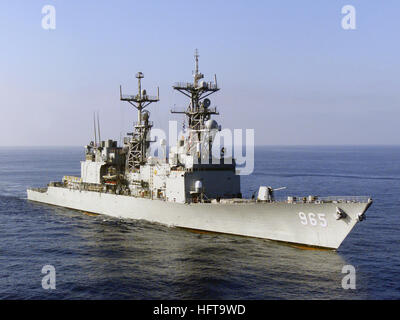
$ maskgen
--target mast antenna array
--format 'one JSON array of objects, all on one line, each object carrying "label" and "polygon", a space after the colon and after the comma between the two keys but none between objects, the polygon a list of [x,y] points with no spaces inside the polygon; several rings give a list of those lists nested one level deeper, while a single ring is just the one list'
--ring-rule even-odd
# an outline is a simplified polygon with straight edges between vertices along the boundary
[{"label": "mast antenna array", "polygon": [[136,95],[123,95],[122,92],[122,86],[120,86],[120,100],[122,101],[126,101],[136,108],[138,111],[138,122],[142,121],[141,120],[142,113],[143,109],[147,107],[149,105],[154,102],[158,102],[159,100],[159,87],[157,87],[157,97],[152,96],[148,96],[146,90],[142,90],[141,87],[141,79],[145,78],[144,77],[144,75],[141,71],[136,74],[136,78],[138,79],[138,94]]},{"label": "mast antenna array", "polygon": [[177,110],[171,110],[171,113],[185,114],[188,118],[188,124],[190,129],[196,130],[200,130],[204,128],[204,123],[211,118],[211,115],[218,115],[216,108],[209,108],[209,100],[204,100],[205,98],[219,90],[217,83],[216,75],[214,76],[215,82],[199,81],[204,78],[203,74],[199,72],[199,54],[197,48],[194,55],[195,59],[195,71],[193,75],[194,79],[193,83],[182,83],[182,82],[174,84],[173,88],[188,97],[191,101],[187,109],[183,111]]},{"label": "mast antenna array", "polygon": [[159,88],[157,88],[157,97],[147,95],[146,89],[142,89],[141,81],[144,77],[143,72],[139,72],[135,75],[138,80],[138,94],[134,95],[122,95],[122,87],[120,86],[120,101],[126,101],[138,110],[138,116],[137,121],[134,125],[134,132],[130,134],[132,137],[128,144],[129,150],[127,159],[126,168],[129,172],[140,167],[140,165],[145,163],[147,151],[150,146],[150,142],[147,138],[153,124],[149,120],[149,112],[143,110],[149,105],[154,102],[159,102]]}]

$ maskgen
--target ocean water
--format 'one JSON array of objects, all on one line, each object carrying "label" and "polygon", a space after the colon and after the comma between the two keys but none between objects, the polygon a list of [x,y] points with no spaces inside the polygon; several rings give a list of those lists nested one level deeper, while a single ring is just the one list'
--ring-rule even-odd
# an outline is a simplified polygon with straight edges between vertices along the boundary
[{"label": "ocean water", "polygon": [[[356,226],[337,252],[317,250],[305,250],[265,240],[218,234],[202,234],[141,221],[120,220],[103,216],[89,216],[77,211],[27,202],[25,188],[44,186],[50,181],[58,181],[65,175],[79,175],[80,161],[84,154],[83,148],[0,148],[0,299],[400,299],[400,147],[260,147],[256,149],[255,170],[252,175],[242,177],[242,188],[244,195],[249,196],[261,185],[286,186],[286,190],[279,192],[278,196],[297,195],[370,195],[375,200],[367,213],[367,219]],[[56,290],[43,290],[41,283],[43,275],[41,271],[44,265],[53,265],[56,270]],[[343,290],[342,285],[343,265],[353,265],[356,270],[356,289]]]}]

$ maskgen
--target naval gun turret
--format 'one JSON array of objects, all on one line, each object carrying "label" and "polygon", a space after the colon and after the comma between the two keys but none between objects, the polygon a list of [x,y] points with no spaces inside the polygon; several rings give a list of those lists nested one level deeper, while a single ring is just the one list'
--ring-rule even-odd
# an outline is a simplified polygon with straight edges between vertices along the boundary
[{"label": "naval gun turret", "polygon": [[286,187],[274,188],[273,188],[270,186],[260,186],[259,188],[257,200],[261,202],[274,202],[275,199],[274,194],[275,191],[278,191],[286,189]]}]

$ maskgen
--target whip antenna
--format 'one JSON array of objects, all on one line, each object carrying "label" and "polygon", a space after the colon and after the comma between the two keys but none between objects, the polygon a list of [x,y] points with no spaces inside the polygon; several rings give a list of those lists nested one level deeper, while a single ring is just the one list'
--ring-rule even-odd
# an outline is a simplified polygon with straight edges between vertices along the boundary
[{"label": "whip antenna", "polygon": [[101,147],[101,142],[100,131],[100,127],[99,116],[99,112],[97,112],[97,118],[98,130],[99,144]]},{"label": "whip antenna", "polygon": [[95,112],[94,111],[93,116],[94,131],[95,145],[96,146],[97,146],[97,142],[96,129]]}]

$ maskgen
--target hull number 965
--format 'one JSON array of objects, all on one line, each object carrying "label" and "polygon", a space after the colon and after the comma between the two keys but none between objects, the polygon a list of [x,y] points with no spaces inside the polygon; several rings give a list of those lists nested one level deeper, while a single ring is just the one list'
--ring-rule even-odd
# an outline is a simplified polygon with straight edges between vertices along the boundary
[{"label": "hull number 965", "polygon": [[324,214],[320,213],[320,214],[309,213],[307,216],[304,212],[299,212],[299,216],[300,220],[303,225],[308,225],[315,226],[319,225],[323,227],[326,227],[327,225],[327,221]]}]

